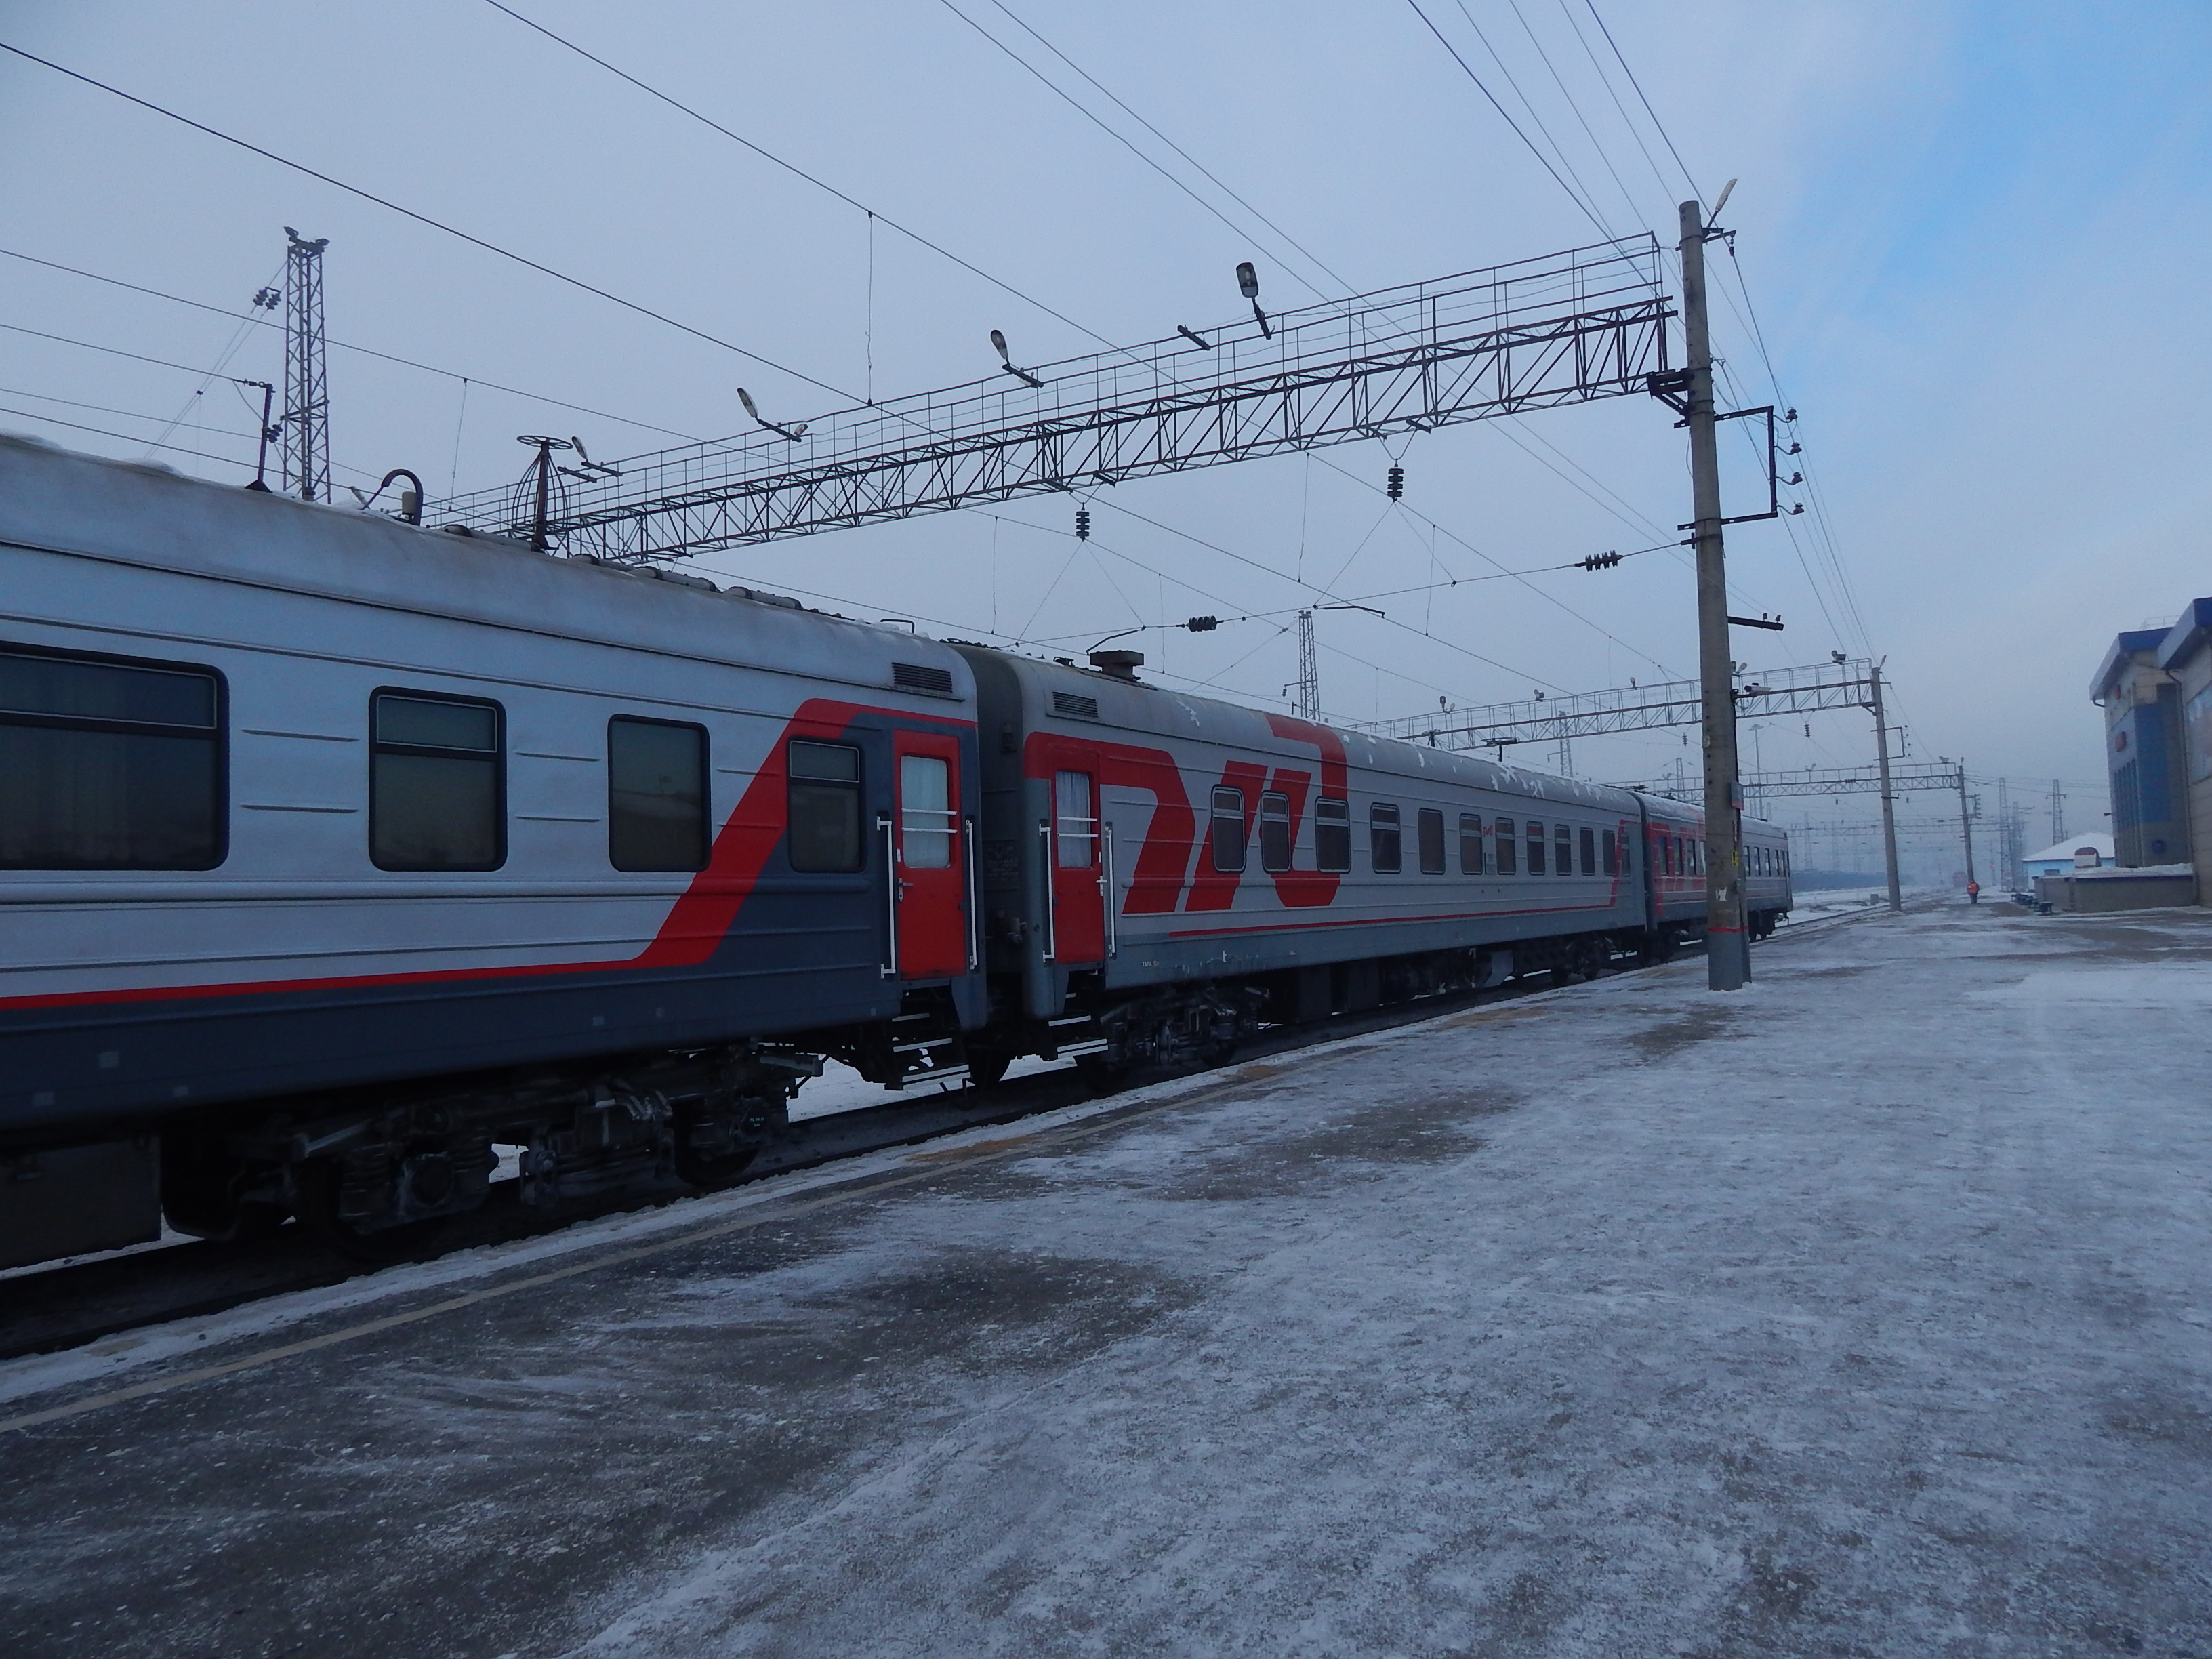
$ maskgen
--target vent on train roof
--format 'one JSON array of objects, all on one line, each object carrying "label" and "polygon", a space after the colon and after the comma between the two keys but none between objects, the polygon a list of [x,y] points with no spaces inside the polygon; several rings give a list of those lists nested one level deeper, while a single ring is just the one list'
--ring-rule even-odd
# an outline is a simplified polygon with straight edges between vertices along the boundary
[{"label": "vent on train roof", "polygon": [[1053,695],[1054,713],[1059,715],[1097,719],[1100,716],[1096,697],[1056,690]]},{"label": "vent on train roof", "polygon": [[893,684],[897,689],[950,696],[954,690],[952,676],[949,669],[936,666],[896,662],[892,665]]}]

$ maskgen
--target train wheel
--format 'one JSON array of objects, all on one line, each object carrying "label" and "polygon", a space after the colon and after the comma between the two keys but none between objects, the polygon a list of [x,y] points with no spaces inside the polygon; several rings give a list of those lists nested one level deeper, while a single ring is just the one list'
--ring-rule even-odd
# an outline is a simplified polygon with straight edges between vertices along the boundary
[{"label": "train wheel", "polygon": [[319,1158],[300,1166],[295,1174],[296,1213],[301,1223],[332,1249],[353,1260],[373,1265],[387,1265],[432,1255],[448,1225],[449,1218],[437,1217],[388,1227],[365,1229],[341,1212],[339,1201],[343,1165],[337,1158]]},{"label": "train wheel", "polygon": [[253,1167],[228,1152],[220,1133],[185,1130],[164,1133],[161,1161],[161,1199],[165,1218],[175,1231],[214,1242],[245,1242],[268,1237],[282,1226],[291,1213],[277,1194],[273,1166]]},{"label": "train wheel", "polygon": [[1099,1054],[1082,1057],[1076,1061],[1076,1071],[1088,1089],[1095,1095],[1107,1095],[1118,1092],[1129,1086],[1133,1066],[1130,1061],[1109,1060]]},{"label": "train wheel", "polygon": [[979,1089],[994,1087],[1002,1082],[1012,1061],[1013,1054],[1001,1050],[970,1048],[966,1056],[971,1085]]},{"label": "train wheel", "polygon": [[712,1191],[737,1182],[757,1158],[759,1148],[751,1148],[733,1153],[711,1157],[678,1147],[672,1158],[675,1175],[686,1184],[704,1191]]}]

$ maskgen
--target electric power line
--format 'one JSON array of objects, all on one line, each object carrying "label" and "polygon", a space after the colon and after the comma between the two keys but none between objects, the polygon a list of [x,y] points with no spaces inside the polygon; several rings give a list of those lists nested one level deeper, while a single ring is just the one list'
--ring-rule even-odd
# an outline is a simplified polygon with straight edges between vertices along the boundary
[{"label": "electric power line", "polygon": [[[1239,237],[1251,236],[1249,229],[1238,224],[1150,155],[1047,76],[950,0],[940,0],[939,3],[1079,113],[1128,150]],[[1330,297],[1285,262],[1285,273],[1320,300]]]},{"label": "electric power line", "polygon": [[638,90],[689,117],[756,155],[1005,292],[1108,347],[1119,350],[1118,345],[1042,300],[998,276],[750,139],[498,0],[484,0],[487,4],[560,46],[605,70]]},{"label": "electric power line", "polygon": [[994,6],[1040,44],[1227,195],[1346,292],[1351,292],[1353,285],[1151,122],[1084,69],[1000,0],[989,0]]},{"label": "electric power line", "polygon": [[860,401],[841,388],[703,330],[398,204],[144,99],[2,40],[1,50],[314,179],[617,306],[850,401]]},{"label": "electric power line", "polygon": [[1607,240],[1613,240],[1613,234],[1593,207],[1583,198],[1513,118],[1465,58],[1436,26],[1417,0],[1407,0],[1407,3],[1516,135]]},{"label": "electric power line", "polygon": [[[693,442],[702,441],[695,435],[470,375],[337,339],[329,339],[328,346],[459,381],[464,381],[530,401],[565,409],[629,427]],[[281,324],[266,318],[255,316],[2,247],[0,255],[110,286],[263,327],[281,329]],[[40,337],[127,357],[137,355],[48,333]],[[40,331],[1,323],[0,327],[34,334]],[[160,367],[183,368],[151,358],[140,358]]]}]

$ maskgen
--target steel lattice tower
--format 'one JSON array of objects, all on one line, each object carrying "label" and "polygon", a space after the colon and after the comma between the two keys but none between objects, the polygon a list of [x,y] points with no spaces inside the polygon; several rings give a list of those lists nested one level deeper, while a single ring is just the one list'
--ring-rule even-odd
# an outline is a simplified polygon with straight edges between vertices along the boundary
[{"label": "steel lattice tower", "polygon": [[286,492],[308,501],[329,500],[331,490],[327,417],[322,259],[328,239],[305,240],[287,226],[285,410],[283,422],[283,461]]},{"label": "steel lattice tower", "polygon": [[1299,718],[1317,723],[1320,720],[1317,655],[1313,611],[1309,608],[1297,612],[1298,678],[1297,686]]}]

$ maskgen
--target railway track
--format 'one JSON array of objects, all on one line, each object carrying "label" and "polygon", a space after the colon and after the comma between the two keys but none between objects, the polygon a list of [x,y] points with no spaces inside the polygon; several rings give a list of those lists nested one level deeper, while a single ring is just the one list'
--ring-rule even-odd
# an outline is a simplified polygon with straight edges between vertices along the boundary
[{"label": "railway track", "polygon": [[[266,1297],[334,1285],[382,1269],[342,1255],[305,1228],[289,1224],[265,1240],[225,1243],[197,1241],[107,1256],[0,1279],[0,1360],[63,1351],[173,1320],[214,1314]],[[981,1089],[965,1087],[800,1120],[746,1170],[744,1184],[980,1127],[1008,1122],[1097,1098],[1097,1088],[1073,1066]],[[441,1255],[547,1234],[601,1216],[683,1202],[696,1191],[672,1179],[549,1211],[520,1203],[519,1182],[499,1182],[483,1207],[447,1224],[428,1255]],[[1462,1010],[1519,1000],[1555,988],[1516,982],[1491,990],[1451,993],[1297,1026],[1268,1029],[1238,1047],[1239,1063],[1419,1022]],[[1791,937],[1875,912],[1855,910],[1787,929]],[[1128,1087],[1176,1074],[1131,1079]],[[1607,972],[1633,971],[1625,958]]]}]

